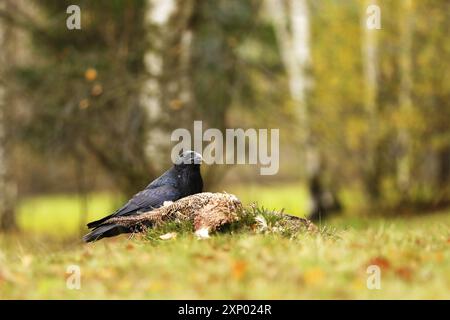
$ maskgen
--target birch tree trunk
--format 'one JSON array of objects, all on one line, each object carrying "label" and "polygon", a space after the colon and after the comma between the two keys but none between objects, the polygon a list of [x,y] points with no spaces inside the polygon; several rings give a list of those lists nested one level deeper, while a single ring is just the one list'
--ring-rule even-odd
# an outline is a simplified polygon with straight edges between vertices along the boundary
[{"label": "birch tree trunk", "polygon": [[[413,106],[412,99],[412,87],[413,83],[412,76],[412,49],[413,27],[413,0],[402,0],[400,14],[400,53],[399,58],[400,76],[399,106],[401,114],[407,117],[412,111]],[[406,123],[399,130],[398,135],[398,139],[400,150],[400,155],[397,164],[397,181],[400,191],[405,195],[409,189],[411,177],[411,139],[409,130]]]},{"label": "birch tree trunk", "polygon": [[366,23],[367,19],[366,10],[369,6],[378,4],[376,0],[365,0],[361,24],[362,28],[362,43],[363,65],[365,84],[364,104],[368,120],[368,134],[366,139],[367,143],[366,150],[366,159],[364,171],[364,178],[367,191],[372,201],[378,200],[380,194],[379,185],[379,180],[378,135],[378,116],[379,110],[377,98],[378,96],[378,78],[379,74],[378,47],[378,39],[377,34],[378,30],[368,28]]},{"label": "birch tree trunk", "polygon": [[[266,0],[267,8],[272,17],[278,42],[280,47],[280,51],[285,68],[288,76],[290,93],[292,99],[296,105],[296,112],[297,118],[301,132],[301,137],[302,145],[306,145],[308,140],[309,134],[308,114],[305,101],[305,97],[307,86],[307,77],[305,71],[310,59],[309,36],[309,19],[305,0]],[[302,155],[306,158],[306,152]]]},{"label": "birch tree trunk", "polygon": [[322,160],[315,143],[312,138],[306,97],[309,81],[306,70],[310,62],[310,24],[308,6],[306,0],[266,0],[268,12],[272,17],[278,42],[280,47],[282,59],[288,76],[290,93],[292,99],[296,106],[296,115],[300,130],[300,145],[302,146],[301,163],[305,164],[306,170],[305,175],[307,180],[311,198],[311,206],[309,217],[315,221],[326,215],[329,210],[340,208],[336,195],[325,189],[322,179],[323,171]]},{"label": "birch tree trunk", "polygon": [[[12,29],[0,19],[0,231],[6,231],[11,230],[16,228],[15,213],[14,209],[15,205],[14,197],[15,193],[15,186],[11,180],[9,159],[10,151],[8,147],[6,110],[7,106],[6,83],[6,66],[10,63],[9,59],[13,56],[10,47],[12,39],[10,38]],[[7,5],[4,3],[0,3],[0,9],[1,7]]]},{"label": "birch tree trunk", "polygon": [[165,159],[154,159],[159,154],[168,154],[159,151],[170,148],[170,134],[172,115],[167,111],[176,111],[189,105],[191,98],[191,90],[187,76],[190,64],[190,56],[192,33],[187,26],[192,15],[194,0],[148,0],[148,11],[146,17],[149,33],[148,37],[150,48],[145,55],[144,61],[149,78],[144,84],[142,96],[142,103],[148,115],[149,129],[146,152],[154,160],[162,160],[155,163],[164,163]]}]

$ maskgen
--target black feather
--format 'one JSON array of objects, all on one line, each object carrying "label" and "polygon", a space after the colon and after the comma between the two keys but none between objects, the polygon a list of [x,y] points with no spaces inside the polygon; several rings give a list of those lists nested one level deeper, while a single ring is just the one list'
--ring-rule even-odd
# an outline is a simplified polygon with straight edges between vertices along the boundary
[{"label": "black feather", "polygon": [[122,207],[113,213],[101,219],[91,222],[87,224],[88,228],[96,228],[82,239],[87,242],[98,240],[104,237],[108,237],[124,233],[131,232],[131,230],[127,230],[116,228],[112,225],[107,223],[108,220],[115,217],[135,215],[157,208],[163,205],[165,201],[175,201],[184,197],[203,191],[203,183],[200,171],[200,162],[201,156],[192,151],[187,151],[181,155],[174,166],[158,178],[153,181],[143,190],[138,193]]},{"label": "black feather", "polygon": [[96,228],[89,233],[84,236],[83,237],[83,241],[88,242],[96,241],[106,237],[110,237],[118,235],[122,233],[126,233],[131,232],[126,228],[121,226],[117,226],[113,224],[105,224]]}]

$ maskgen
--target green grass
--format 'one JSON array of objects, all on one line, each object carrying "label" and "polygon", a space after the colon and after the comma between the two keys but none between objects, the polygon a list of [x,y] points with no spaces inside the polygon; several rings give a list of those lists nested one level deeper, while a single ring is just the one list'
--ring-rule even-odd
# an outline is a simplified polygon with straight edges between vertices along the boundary
[{"label": "green grass", "polygon": [[[123,203],[124,198],[109,194],[102,193],[89,195],[87,201],[87,217],[83,216],[83,208],[81,199],[75,195],[60,195],[40,196],[24,199],[18,206],[18,222],[21,229],[30,232],[43,234],[58,237],[72,237],[79,234],[80,230],[84,224],[84,219],[91,220],[102,217],[112,212]],[[291,212],[301,216],[305,215],[307,207],[307,196],[305,188],[299,184],[287,184],[289,185],[265,186],[252,185],[227,187],[223,190],[237,195],[245,205],[255,202],[269,209],[274,209],[279,210],[284,208],[287,212]]]},{"label": "green grass", "polygon": [[72,237],[80,232],[80,229],[85,223],[84,219],[89,221],[103,216],[114,211],[115,208],[123,203],[117,201],[117,197],[113,195],[104,193],[106,194],[92,194],[87,197],[87,209],[86,216],[84,216],[83,207],[81,199],[75,195],[59,195],[39,196],[26,199],[18,205],[18,223],[21,229],[28,232],[45,234],[58,237]]},{"label": "green grass", "polygon": [[[155,233],[130,239],[126,236],[103,240],[87,246],[74,237],[78,229],[79,213],[76,198],[64,197],[45,197],[32,199],[21,205],[20,222],[25,231],[15,235],[0,235],[0,298],[34,299],[39,298],[59,299],[102,298],[140,298],[160,299],[175,298],[274,299],[335,298],[404,299],[409,298],[450,299],[450,212],[396,219],[341,217],[327,223],[325,231],[314,233],[302,232],[295,237],[271,233],[262,234],[230,228],[206,240],[198,240],[189,232],[180,232],[176,239],[160,241]],[[289,187],[257,190],[257,186],[251,188],[248,195],[243,195],[247,189],[235,189],[244,202],[255,199],[269,209],[278,208],[286,201],[286,194],[294,191]],[[371,263],[381,266],[381,290],[369,290],[366,286],[367,276],[366,269]],[[105,195],[93,196],[89,206],[97,217],[112,207],[113,199]],[[81,269],[81,290],[71,290],[66,287],[67,267],[75,264]],[[72,234],[73,238],[61,239],[54,229]],[[293,212],[299,203],[294,199],[287,202]],[[63,211],[64,215],[52,219]],[[26,221],[33,216],[34,222]]]},{"label": "green grass", "polygon": [[254,202],[261,206],[268,208],[270,210],[279,210],[283,209],[287,212],[301,216],[305,216],[308,209],[308,197],[306,188],[301,184],[294,184],[272,185],[263,186],[255,184],[248,185],[239,185],[228,188],[225,188],[225,191],[235,194],[243,203],[245,206]]}]

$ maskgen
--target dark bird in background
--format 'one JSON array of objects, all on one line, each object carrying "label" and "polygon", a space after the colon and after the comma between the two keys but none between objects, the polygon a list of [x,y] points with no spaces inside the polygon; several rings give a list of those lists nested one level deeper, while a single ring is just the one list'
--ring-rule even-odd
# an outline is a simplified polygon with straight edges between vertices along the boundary
[{"label": "dark bird in background", "polygon": [[180,155],[172,168],[168,170],[162,175],[150,183],[146,188],[135,195],[122,207],[115,212],[99,220],[91,222],[87,224],[88,228],[93,230],[82,238],[86,242],[95,241],[105,237],[110,237],[125,233],[136,231],[131,228],[113,223],[108,222],[109,219],[128,216],[135,216],[152,210],[161,207],[165,201],[174,201],[193,194],[199,193],[203,191],[203,182],[200,171],[200,165],[202,161],[202,157],[199,153],[192,151],[186,151]]}]

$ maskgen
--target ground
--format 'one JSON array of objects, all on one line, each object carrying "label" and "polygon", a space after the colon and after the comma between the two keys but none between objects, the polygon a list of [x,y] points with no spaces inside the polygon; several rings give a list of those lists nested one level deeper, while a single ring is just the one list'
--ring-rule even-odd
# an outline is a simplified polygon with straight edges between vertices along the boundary
[{"label": "ground", "polygon": [[[321,227],[322,232],[315,234],[302,234],[294,240],[275,234],[230,233],[218,234],[207,240],[198,240],[188,233],[180,235],[175,239],[163,241],[140,237],[129,239],[125,236],[85,245],[72,236],[78,232],[79,211],[76,198],[67,196],[29,199],[20,206],[20,222],[24,231],[20,234],[0,236],[0,298],[47,298],[51,299],[72,298],[133,298],[166,299],[170,298],[211,299],[302,299],[306,298],[381,299],[405,299],[409,298],[450,299],[450,212],[446,211],[426,215],[397,218],[365,218],[344,216],[336,218]],[[275,208],[290,198],[290,211],[302,211],[292,199],[295,195],[292,187],[278,188],[279,198],[264,187],[260,189],[247,187],[237,190],[237,194],[246,201],[251,198]],[[380,266],[380,289],[367,289],[368,265]],[[94,195],[88,206],[99,214],[110,206],[107,195]],[[74,265],[80,270],[80,289],[70,289],[74,275],[66,272]],[[60,217],[51,223],[46,217],[52,216]]]}]

